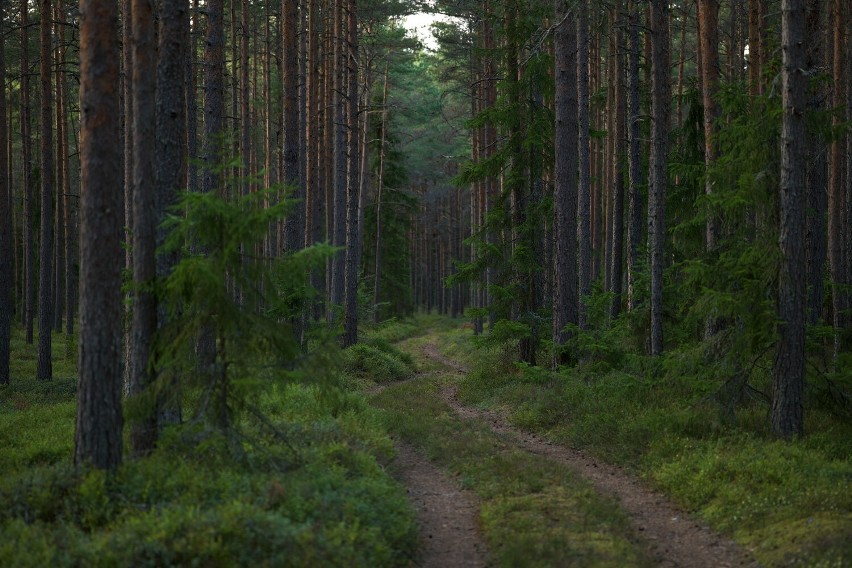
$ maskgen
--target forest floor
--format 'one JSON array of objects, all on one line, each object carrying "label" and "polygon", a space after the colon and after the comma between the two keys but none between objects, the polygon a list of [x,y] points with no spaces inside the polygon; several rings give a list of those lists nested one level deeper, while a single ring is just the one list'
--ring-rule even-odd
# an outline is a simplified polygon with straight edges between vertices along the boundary
[{"label": "forest floor", "polygon": [[[450,420],[455,440],[464,440],[469,434],[481,439],[484,428],[499,442],[494,455],[440,448],[441,440],[423,440],[421,434],[431,437],[429,425],[419,434],[411,424],[392,429],[402,438],[398,446],[398,477],[406,486],[417,511],[422,544],[416,566],[451,566],[516,565],[513,556],[523,565],[626,565],[684,566],[688,567],[757,566],[749,554],[733,541],[716,533],[622,468],[595,459],[578,450],[550,443],[541,437],[511,426],[506,415],[463,405],[457,395],[457,381],[469,371],[466,366],[443,355],[428,335],[403,342],[398,347],[411,355],[424,370],[403,383],[374,390],[374,399],[380,407],[394,411],[394,405],[406,400],[423,409],[438,404],[441,412],[418,413],[415,421]],[[507,480],[488,479],[500,471],[483,474],[472,461],[498,458],[508,452],[513,454],[517,466],[536,460],[546,460],[546,468],[565,469],[570,477],[561,481],[570,499],[549,498],[547,483],[539,501],[534,497],[542,488],[508,489],[508,500],[533,498],[523,506],[498,504],[499,516],[495,515],[492,491],[480,485],[499,485]],[[571,537],[567,550],[546,541],[565,530],[571,531],[571,524],[584,527]],[[515,545],[503,541],[495,524],[515,529]],[[616,510],[600,516],[598,505],[584,501],[611,501]],[[524,532],[540,525],[535,516],[542,516],[546,528],[539,537]],[[408,391],[413,388],[432,400],[416,400]],[[591,547],[581,541],[584,533],[599,544]],[[568,521],[564,527],[554,527],[566,513]],[[491,545],[492,553],[486,560],[486,541]],[[522,550],[510,550],[516,546],[527,546],[527,557]],[[522,522],[510,518],[521,512]],[[589,524],[598,525],[589,533]]]}]

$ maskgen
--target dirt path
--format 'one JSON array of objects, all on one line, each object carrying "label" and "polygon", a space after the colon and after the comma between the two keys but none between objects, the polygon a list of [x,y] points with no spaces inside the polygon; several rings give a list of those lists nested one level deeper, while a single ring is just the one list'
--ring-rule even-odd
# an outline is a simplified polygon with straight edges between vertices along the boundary
[{"label": "dirt path", "polygon": [[[442,398],[463,418],[477,418],[485,420],[495,432],[515,438],[520,447],[531,453],[541,455],[563,464],[583,477],[602,494],[616,496],[636,530],[649,544],[653,560],[661,567],[725,567],[758,566],[741,547],[732,541],[719,535],[689,516],[661,494],[646,487],[632,476],[621,469],[599,461],[577,450],[553,444],[536,435],[512,427],[503,415],[495,412],[480,411],[463,405],[458,401],[455,386],[447,385],[441,391]],[[464,366],[443,356],[434,345],[426,345],[423,349],[424,354],[459,373],[468,372]]]},{"label": "dirt path", "polygon": [[400,479],[408,489],[409,497],[415,508],[420,529],[421,545],[414,565],[430,568],[481,567],[486,566],[487,551],[477,526],[478,508],[475,498],[468,492],[458,488],[458,484],[444,472],[407,445],[401,443],[397,445],[398,456],[396,462]]}]

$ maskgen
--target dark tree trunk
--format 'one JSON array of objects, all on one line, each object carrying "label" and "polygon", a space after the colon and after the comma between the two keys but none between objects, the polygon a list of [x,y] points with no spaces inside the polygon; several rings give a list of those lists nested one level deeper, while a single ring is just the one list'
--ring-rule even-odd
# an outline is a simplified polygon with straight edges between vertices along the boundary
[{"label": "dark tree trunk", "polygon": [[588,318],[584,300],[591,294],[592,272],[592,236],[591,213],[591,163],[589,73],[589,0],[582,0],[579,7],[577,22],[577,85],[578,107],[578,136],[579,176],[577,214],[577,236],[579,248],[578,281],[579,285],[578,296],[578,320],[580,327],[588,328]]},{"label": "dark tree trunk", "polygon": [[29,68],[29,41],[28,34],[29,24],[28,20],[29,4],[28,0],[21,0],[20,10],[21,14],[21,112],[22,154],[22,183],[24,194],[23,244],[24,270],[24,308],[22,312],[22,324],[25,328],[25,342],[32,345],[34,337],[35,291],[35,252],[33,231],[34,227],[34,198],[32,168],[32,157],[30,105]]},{"label": "dark tree trunk", "polygon": [[[808,174],[806,239],[808,260],[808,324],[817,325],[822,315],[822,307],[825,293],[823,284],[827,245],[825,219],[827,208],[827,169],[826,146],[819,134],[808,132]],[[821,11],[822,0],[808,0],[807,19],[807,68],[810,73],[820,68],[824,63]],[[810,113],[824,111],[827,94],[826,89],[820,81],[809,90],[808,109]]]},{"label": "dark tree trunk", "polygon": [[13,274],[12,227],[11,188],[6,173],[8,169],[7,138],[8,134],[7,127],[5,77],[4,33],[5,0],[0,0],[0,208],[0,267],[0,384],[8,384],[10,379],[10,341],[11,337]]},{"label": "dark tree trunk", "polygon": [[[835,333],[834,352],[836,357],[841,348],[841,333],[845,325],[846,295],[841,288],[846,279],[846,254],[844,250],[845,218],[845,190],[844,173],[846,161],[845,150],[845,135],[840,135],[833,141],[830,149],[828,203],[828,250],[832,290],[833,324]],[[845,94],[847,78],[844,77],[845,47],[844,35],[845,25],[846,0],[835,0],[833,19],[834,26],[833,55],[833,108],[838,109],[846,104]],[[833,126],[839,128],[844,119],[840,113],[834,113]]]},{"label": "dark tree trunk", "polygon": [[388,115],[388,90],[389,64],[386,60],[385,66],[382,105],[381,132],[379,152],[379,161],[378,174],[376,180],[376,231],[375,254],[374,285],[374,322],[379,323],[381,314],[379,307],[381,300],[382,226],[382,198],[384,183],[384,169],[386,134]]},{"label": "dark tree trunk", "polygon": [[650,354],[655,355],[661,354],[664,348],[663,337],[663,276],[665,231],[664,225],[665,213],[665,199],[667,179],[667,141],[669,129],[670,77],[668,26],[668,0],[650,0],[652,46],[652,89],[651,112],[652,120],[648,217],[649,235],[651,289],[650,293],[651,319],[651,333]]},{"label": "dark tree trunk", "polygon": [[116,0],[82,0],[80,4],[81,19],[80,31],[81,183],[81,269],[79,375],[77,415],[75,437],[75,463],[79,466],[87,463],[101,469],[115,469],[122,461],[122,423],[120,345],[122,312],[121,293],[121,263],[115,261],[122,257],[121,237],[122,211],[121,193],[115,190],[121,184],[119,132],[119,49],[116,35],[117,9]]},{"label": "dark tree trunk", "polygon": [[344,326],[343,346],[347,347],[356,343],[358,334],[358,313],[357,308],[359,273],[362,245],[359,232],[359,220],[361,195],[360,188],[359,124],[358,61],[358,21],[356,0],[348,0],[348,12],[347,16],[348,30],[347,36],[349,49],[347,56],[348,68],[348,81],[347,98],[348,110],[348,176],[345,275]]},{"label": "dark tree trunk", "polygon": [[[207,0],[207,24],[204,59],[204,120],[203,157],[205,164],[202,175],[202,191],[206,193],[220,192],[221,186],[219,171],[223,157],[224,133],[224,11],[223,0]],[[205,328],[198,339],[197,348],[200,369],[206,373],[212,372],[212,366],[215,362],[216,352],[215,340],[211,328]]]},{"label": "dark tree trunk", "polygon": [[[186,82],[187,75],[186,68],[189,39],[188,0],[161,0],[158,15],[157,107],[156,111],[156,177],[157,183],[153,216],[156,229],[156,245],[158,249],[164,244],[167,234],[162,226],[168,211],[175,205],[179,191],[184,190],[187,177],[187,105],[186,98],[192,84]],[[149,427],[157,426],[157,433],[162,425],[155,422],[174,423],[180,422],[180,404],[175,385],[161,391],[157,399],[158,417],[148,422]],[[156,256],[156,277],[160,280],[167,278],[178,260],[174,253],[162,253]],[[158,307],[156,325],[159,330],[167,323],[165,311]],[[156,353],[152,353],[154,367],[152,377],[159,380]]]},{"label": "dark tree trunk", "polygon": [[57,59],[59,66],[55,72],[55,84],[54,88],[56,104],[55,113],[56,136],[55,149],[56,154],[55,167],[56,204],[55,227],[55,258],[53,291],[54,319],[53,324],[55,332],[61,332],[65,297],[64,289],[66,269],[65,244],[65,225],[64,164],[66,159],[64,122],[65,108],[66,103],[63,97],[61,75],[63,63],[64,40],[63,35],[64,28],[62,20],[62,0],[57,0],[54,20],[54,32],[58,42],[57,53]]},{"label": "dark tree trunk", "polygon": [[[343,0],[335,0],[334,37],[334,86],[333,93],[334,115],[333,150],[333,197],[332,208],[333,222],[332,242],[336,247],[345,248],[346,238],[347,144],[345,92],[346,86],[346,59],[347,55],[345,33],[346,27],[344,19]],[[330,292],[331,314],[343,304],[345,284],[345,252],[341,250],[333,254],[332,261],[331,288]],[[332,317],[331,321],[335,322],[337,317]]]},{"label": "dark tree trunk", "polygon": [[283,163],[283,182],[288,186],[292,198],[302,200],[301,204],[294,207],[285,224],[284,246],[290,252],[301,249],[302,241],[300,237],[304,230],[304,192],[299,183],[299,145],[298,64],[298,55],[299,47],[297,2],[293,0],[284,0],[282,4],[283,70],[283,86],[284,90],[283,107],[284,126]]},{"label": "dark tree trunk", "polygon": [[187,60],[186,108],[185,112],[186,118],[187,142],[187,179],[186,184],[189,192],[195,192],[199,190],[197,166],[195,162],[198,158],[197,121],[197,97],[196,93],[197,79],[197,65],[196,61],[197,49],[197,38],[200,32],[199,9],[199,0],[193,0],[191,15],[191,24],[189,42],[186,52]]},{"label": "dark tree trunk", "polygon": [[[562,346],[569,338],[571,334],[563,330],[568,324],[579,325],[578,266],[577,243],[578,228],[577,224],[578,156],[577,28],[574,21],[575,15],[567,12],[567,3],[562,0],[555,0],[555,19],[560,23],[554,32],[555,78],[555,120],[554,149],[555,155],[554,178],[554,231],[555,235],[554,268],[553,326],[552,337],[555,346]],[[553,365],[568,362],[565,353],[555,355]]]},{"label": "dark tree trunk", "polygon": [[748,31],[749,55],[748,59],[749,77],[749,92],[751,96],[756,96],[760,94],[761,73],[760,58],[760,46],[762,34],[762,28],[760,4],[762,0],[748,0]]},{"label": "dark tree trunk", "polygon": [[53,262],[55,180],[52,117],[53,94],[52,89],[51,24],[51,0],[41,0],[40,45],[40,107],[41,146],[40,153],[41,202],[39,297],[39,334],[37,376],[39,380],[52,380],[52,352],[53,304]]},{"label": "dark tree trunk", "polygon": [[203,154],[205,164],[202,181],[202,192],[209,193],[219,190],[220,182],[218,168],[222,158],[224,101],[224,12],[223,0],[207,0],[207,19],[206,42],[204,58],[204,123]]},{"label": "dark tree trunk", "polygon": [[[249,181],[251,174],[250,118],[249,109],[249,74],[250,70],[249,47],[249,0],[242,0],[240,15],[240,77],[239,81],[240,95],[240,158],[241,170],[240,175],[242,179],[241,193],[245,196],[249,193]],[[296,4],[293,0],[290,4]]]},{"label": "dark tree trunk", "polygon": [[[156,274],[155,248],[156,244],[156,183],[154,162],[156,143],[156,98],[157,58],[153,0],[132,0],[132,53],[133,161],[125,166],[133,169],[133,279],[136,286],[133,304],[128,397],[141,395],[149,386],[153,379],[150,365],[151,345],[156,329],[156,299],[150,288]],[[147,455],[153,448],[156,441],[156,412],[150,409],[144,417],[134,420],[131,425],[131,443],[134,456]]]},{"label": "dark tree trunk", "polygon": [[779,244],[781,251],[778,298],[779,339],[773,371],[774,375],[770,420],[772,433],[778,438],[789,439],[803,434],[803,400],[805,353],[805,275],[806,263],[804,242],[806,197],[805,190],[806,96],[805,55],[805,0],[782,0],[782,100],[783,110],[781,152],[781,220]]},{"label": "dark tree trunk", "polygon": [[[719,0],[699,0],[698,5],[701,33],[701,43],[699,51],[702,65],[702,99],[704,110],[705,161],[705,194],[710,198],[713,193],[713,186],[710,174],[710,170],[716,162],[717,155],[715,139],[715,125],[719,112],[717,101],[717,93],[720,71],[718,43],[718,24]],[[705,246],[708,251],[713,251],[717,248],[719,227],[712,204],[708,204],[705,232]],[[709,330],[714,325],[707,325]]]},{"label": "dark tree trunk", "polygon": [[638,303],[636,285],[640,259],[640,247],[642,235],[642,214],[643,206],[640,188],[642,181],[642,161],[641,150],[639,65],[640,53],[640,14],[636,0],[631,0],[630,9],[628,89],[627,112],[629,190],[628,194],[629,208],[628,214],[627,275],[627,308],[629,312],[636,309]]},{"label": "dark tree trunk", "polygon": [[[610,308],[610,317],[615,318],[621,313],[623,284],[624,223],[625,163],[625,117],[626,107],[624,93],[624,56],[623,33],[619,30],[615,30],[615,39],[616,53],[614,58],[615,74],[614,89],[615,87],[614,106],[611,112],[615,113],[613,140],[613,173],[612,226],[611,283],[611,290],[613,294],[613,298]],[[616,27],[621,27],[621,12],[617,10]]]}]

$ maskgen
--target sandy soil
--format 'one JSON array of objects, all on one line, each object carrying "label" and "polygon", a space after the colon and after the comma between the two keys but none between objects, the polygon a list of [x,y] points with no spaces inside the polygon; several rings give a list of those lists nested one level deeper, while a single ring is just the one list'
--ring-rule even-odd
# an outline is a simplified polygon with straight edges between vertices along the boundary
[{"label": "sandy soil", "polygon": [[398,456],[395,464],[399,478],[407,487],[410,500],[416,509],[421,542],[418,556],[411,565],[431,568],[486,567],[487,550],[477,526],[478,505],[472,493],[459,489],[457,482],[408,445],[400,443],[397,447]]}]

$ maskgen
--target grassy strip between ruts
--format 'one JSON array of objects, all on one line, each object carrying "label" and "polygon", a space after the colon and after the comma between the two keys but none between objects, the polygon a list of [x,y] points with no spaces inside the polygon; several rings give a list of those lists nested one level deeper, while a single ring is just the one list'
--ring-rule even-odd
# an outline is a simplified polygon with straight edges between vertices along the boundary
[{"label": "grassy strip between ruts", "polygon": [[518,449],[511,440],[498,437],[480,420],[461,420],[439,396],[439,389],[448,376],[440,372],[434,363],[421,357],[419,348],[425,342],[421,337],[402,342],[403,351],[414,354],[418,367],[425,372],[416,379],[389,386],[372,400],[384,412],[388,428],[407,442],[417,447],[436,463],[457,475],[462,486],[475,492],[481,500],[481,522],[494,564],[500,566],[635,566],[648,564],[643,546],[630,539],[631,530],[624,515],[613,501],[597,494],[584,482],[560,466],[546,459]]},{"label": "grassy strip between ruts", "polygon": [[54,353],[58,379],[47,383],[34,381],[34,347],[24,345],[16,329],[12,384],[0,388],[0,448],[0,566],[370,566],[406,566],[417,544],[414,514],[403,489],[385,472],[394,450],[377,411],[358,393],[326,392],[312,386],[272,381],[255,400],[278,432],[247,424],[239,433],[227,435],[201,427],[186,426],[168,432],[151,457],[127,461],[112,477],[98,471],[75,471],[70,463],[75,409],[73,364],[61,357],[61,347]]},{"label": "grassy strip between ruts", "polygon": [[852,560],[852,425],[817,409],[809,409],[808,437],[789,443],[771,440],[764,426],[766,408],[753,404],[738,410],[736,425],[725,421],[717,406],[685,380],[670,376],[640,378],[619,370],[563,369],[557,374],[538,367],[514,367],[500,347],[476,348],[470,331],[447,323],[420,341],[436,343],[444,355],[463,362],[473,370],[460,382],[459,397],[465,404],[504,411],[515,426],[544,435],[556,443],[580,448],[612,463],[627,466],[720,531],[731,535],[751,552],[762,565],[847,566]]}]

